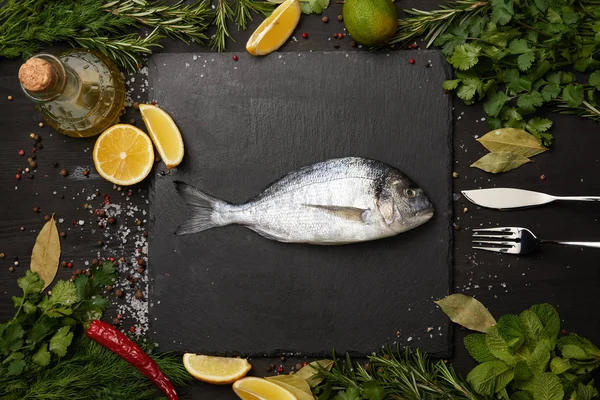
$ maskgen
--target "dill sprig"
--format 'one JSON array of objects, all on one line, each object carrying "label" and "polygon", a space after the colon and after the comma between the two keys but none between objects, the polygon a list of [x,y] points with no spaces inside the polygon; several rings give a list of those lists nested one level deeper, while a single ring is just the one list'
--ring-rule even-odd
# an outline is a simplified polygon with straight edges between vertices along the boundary
[{"label": "dill sprig", "polygon": [[391,41],[391,44],[408,42],[422,36],[427,42],[427,47],[431,46],[436,39],[442,34],[458,19],[460,24],[478,14],[488,12],[490,7],[489,1],[471,0],[460,0],[441,5],[436,9],[427,11],[416,9],[408,9],[404,10],[408,17],[399,19],[398,29],[394,37]]},{"label": "dill sprig", "polygon": [[472,391],[469,385],[455,372],[453,368],[442,361],[433,362],[428,359],[426,355],[418,350],[412,354],[407,348],[404,353],[388,349],[378,354],[369,356],[367,365],[363,366],[353,362],[348,355],[344,367],[337,360],[330,372],[321,368],[319,373],[326,378],[318,388],[322,391],[334,391],[349,390],[363,394],[367,391],[382,390],[385,394],[385,399],[420,400],[482,400],[483,398]]},{"label": "dill sprig", "polygon": [[[18,377],[4,375],[0,377],[0,398],[7,400],[44,399],[50,400],[75,399],[81,400],[94,399],[128,400],[132,399],[143,400],[156,398],[157,390],[153,383],[127,362],[104,347],[82,335],[70,348],[68,355],[55,363],[45,367],[40,367]],[[165,353],[153,354],[148,344],[140,343],[140,345],[157,363],[161,369],[175,385],[180,387],[190,384],[193,379],[184,368],[180,356]]]}]

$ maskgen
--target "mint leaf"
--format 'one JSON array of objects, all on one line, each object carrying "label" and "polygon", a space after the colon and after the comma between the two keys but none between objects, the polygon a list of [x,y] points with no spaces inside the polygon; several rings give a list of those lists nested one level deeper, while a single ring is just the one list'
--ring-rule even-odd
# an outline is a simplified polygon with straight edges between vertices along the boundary
[{"label": "mint leaf", "polygon": [[589,77],[589,83],[590,85],[595,87],[595,88],[600,90],[600,71],[594,71]]},{"label": "mint leaf", "polygon": [[42,366],[46,366],[50,363],[51,355],[47,348],[48,347],[47,343],[43,343],[41,347],[38,350],[32,357],[32,361],[38,365]]},{"label": "mint leaf", "polygon": [[558,357],[553,357],[550,363],[550,368],[551,372],[557,375],[559,375],[570,369],[571,367],[569,360]]},{"label": "mint leaf", "polygon": [[69,332],[70,327],[66,326],[61,328],[54,334],[50,340],[49,350],[61,357],[65,356],[67,351],[67,347],[71,344],[73,337],[73,332]]},{"label": "mint leaf", "polygon": [[463,80],[459,79],[456,79],[454,80],[448,80],[444,81],[442,85],[443,89],[448,91],[453,90],[457,88],[459,83]]},{"label": "mint leaf", "polygon": [[348,390],[342,392],[338,392],[336,396],[335,395],[334,400],[360,400],[360,394],[356,388],[351,387],[351,388],[346,389]]},{"label": "mint leaf", "polygon": [[361,385],[362,397],[367,400],[381,400],[385,399],[386,395],[385,391],[382,387],[377,384],[377,382],[372,380],[373,381],[368,381]]},{"label": "mint leaf", "polygon": [[509,366],[503,362],[498,360],[496,361],[489,361],[481,364],[472,369],[467,376],[467,381],[477,393],[486,396],[492,396],[496,391],[496,382],[499,377],[509,370]]},{"label": "mint leaf", "polygon": [[544,328],[539,318],[533,311],[529,310],[524,310],[519,316],[522,325],[524,329],[526,339],[529,344],[531,348],[535,348],[535,346],[540,338],[544,336]]},{"label": "mint leaf", "polygon": [[18,350],[22,347],[24,331],[19,323],[14,321],[8,323],[2,334],[0,342],[0,354],[7,355]]},{"label": "mint leaf", "polygon": [[529,368],[531,372],[535,375],[542,372],[545,372],[551,357],[551,351],[554,347],[551,343],[549,339],[543,338],[537,344],[534,350],[531,354],[526,361]]},{"label": "mint leaf", "polygon": [[528,53],[521,54],[517,59],[517,64],[520,70],[523,71],[527,71],[532,65],[535,60],[535,53],[533,52],[526,52]]},{"label": "mint leaf", "polygon": [[485,337],[485,342],[488,349],[492,355],[510,365],[515,365],[519,360],[510,349],[507,343],[502,337],[498,331],[498,325],[491,327],[487,329]]},{"label": "mint leaf", "polygon": [[515,380],[519,380],[524,381],[531,379],[533,375],[525,361],[519,361],[515,366]]},{"label": "mint leaf", "polygon": [[510,400],[533,400],[533,396],[529,393],[524,391],[519,391],[512,393],[510,397]]},{"label": "mint leaf", "polygon": [[558,340],[558,348],[564,358],[568,358],[577,360],[588,361],[596,360],[600,359],[600,350],[589,340],[572,333],[563,337]]},{"label": "mint leaf", "polygon": [[516,350],[522,345],[525,340],[525,334],[519,318],[515,315],[508,314],[501,317],[498,321],[498,331],[500,335],[506,342],[509,348]]},{"label": "mint leaf", "polygon": [[464,44],[456,47],[452,55],[448,61],[456,68],[460,70],[466,70],[471,68],[477,64],[479,57],[481,53],[481,47],[474,44]]},{"label": "mint leaf", "polygon": [[576,107],[580,106],[583,102],[584,98],[584,89],[582,85],[576,84],[569,84],[564,88],[563,92],[562,97],[568,106],[572,107]]},{"label": "mint leaf", "polygon": [[[531,307],[530,310],[534,312],[538,317],[543,325],[546,336],[551,342],[551,347],[555,346],[560,329],[560,318],[558,313],[554,307],[549,304],[538,304]],[[545,131],[551,126],[552,122],[549,120],[543,120],[539,118],[537,120],[534,118],[527,123],[530,124],[532,123],[535,128],[541,127],[546,129],[534,129],[537,131]]]},{"label": "mint leaf", "polygon": [[534,400],[562,400],[564,396],[564,390],[559,378],[554,374],[547,372],[538,375],[534,377],[533,390],[533,396]]},{"label": "mint leaf", "polygon": [[32,270],[27,270],[25,275],[17,280],[18,285],[23,291],[25,297],[32,295],[36,295],[41,292],[44,286],[43,281],[39,277],[37,273],[30,271]]},{"label": "mint leaf", "polygon": [[541,92],[542,98],[544,102],[548,102],[551,100],[556,98],[560,94],[561,90],[560,86],[557,84],[547,84],[549,85],[545,85]]},{"label": "mint leaf", "polygon": [[468,335],[464,338],[464,344],[466,348],[469,353],[474,359],[480,363],[497,360],[488,349],[485,340],[485,334],[479,333],[476,333]]},{"label": "mint leaf", "polygon": [[514,13],[513,4],[513,0],[492,0],[491,2],[493,10],[492,12],[491,21],[495,23],[499,23],[501,25],[506,25],[511,20]]},{"label": "mint leaf", "polygon": [[51,305],[58,305],[69,306],[77,301],[77,296],[76,287],[73,282],[69,281],[59,280],[53,287],[51,291],[52,295],[48,297]]},{"label": "mint leaf", "polygon": [[487,114],[491,116],[496,117],[500,112],[509,99],[507,95],[503,92],[496,92],[489,96],[484,105],[484,109]]},{"label": "mint leaf", "polygon": [[598,398],[599,394],[597,390],[594,386],[594,382],[592,381],[586,385],[579,382],[576,389],[576,400],[590,400]]}]

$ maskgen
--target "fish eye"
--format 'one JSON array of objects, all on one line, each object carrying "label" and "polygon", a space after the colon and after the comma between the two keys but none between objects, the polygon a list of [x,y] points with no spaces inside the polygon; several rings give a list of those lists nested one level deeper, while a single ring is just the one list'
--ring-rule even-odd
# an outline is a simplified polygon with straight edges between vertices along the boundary
[{"label": "fish eye", "polygon": [[409,198],[411,199],[415,197],[416,195],[416,191],[412,189],[409,188],[404,190],[404,195]]}]

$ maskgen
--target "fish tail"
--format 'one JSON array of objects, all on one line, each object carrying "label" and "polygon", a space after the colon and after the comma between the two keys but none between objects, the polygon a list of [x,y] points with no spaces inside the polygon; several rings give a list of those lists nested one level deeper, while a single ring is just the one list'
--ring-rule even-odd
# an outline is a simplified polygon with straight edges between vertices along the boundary
[{"label": "fish tail", "polygon": [[218,210],[227,204],[225,201],[218,199],[207,194],[182,181],[175,181],[175,187],[177,191],[191,209],[191,212],[187,220],[180,225],[174,233],[178,235],[184,235],[204,231],[216,227],[227,225],[227,223],[222,222]]}]

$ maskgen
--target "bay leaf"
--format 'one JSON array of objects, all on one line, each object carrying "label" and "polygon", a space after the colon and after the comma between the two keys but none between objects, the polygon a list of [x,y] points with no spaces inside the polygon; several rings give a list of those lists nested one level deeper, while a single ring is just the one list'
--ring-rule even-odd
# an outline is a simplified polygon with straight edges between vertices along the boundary
[{"label": "bay leaf", "polygon": [[528,158],[520,155],[508,152],[498,152],[496,153],[489,153],[484,156],[471,165],[471,166],[493,174],[510,171],[532,161]]},{"label": "bay leaf", "polygon": [[484,332],[490,327],[496,325],[496,321],[489,311],[485,307],[482,303],[472,297],[461,294],[453,294],[435,302],[452,321],[470,330]]},{"label": "bay leaf", "polygon": [[61,248],[59,235],[53,215],[51,219],[45,224],[39,233],[32,252],[30,269],[38,274],[44,283],[42,291],[50,285],[54,279],[57,273],[60,257]]},{"label": "bay leaf", "polygon": [[301,400],[314,400],[314,397],[311,391],[309,384],[302,378],[295,375],[281,375],[268,377],[264,378],[282,387],[290,392],[294,395],[296,399]]},{"label": "bay leaf", "polygon": [[519,155],[523,157],[532,157],[548,150],[547,148],[543,146],[539,140],[529,133],[521,129],[511,128],[504,128],[491,131],[476,140],[492,153],[507,152]]},{"label": "bay leaf", "polygon": [[323,381],[324,377],[319,374],[319,366],[325,370],[330,371],[334,363],[335,362],[332,360],[325,359],[323,360],[314,361],[300,369],[294,375],[300,377],[305,380],[306,380],[310,387],[315,387]]}]

